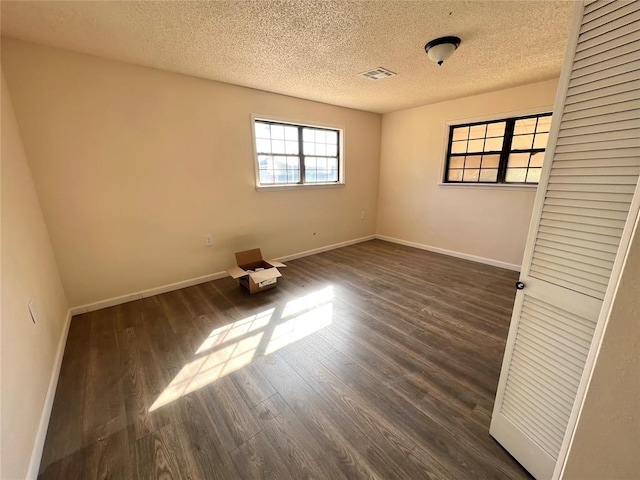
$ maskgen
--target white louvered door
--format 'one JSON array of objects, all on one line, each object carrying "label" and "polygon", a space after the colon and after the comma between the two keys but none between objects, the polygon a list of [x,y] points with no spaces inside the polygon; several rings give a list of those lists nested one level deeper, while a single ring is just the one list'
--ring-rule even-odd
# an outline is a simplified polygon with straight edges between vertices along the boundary
[{"label": "white louvered door", "polygon": [[640,173],[640,1],[598,0],[576,7],[576,17],[554,111],[552,131],[535,207],[520,279],[522,289],[517,294],[489,432],[538,480],[558,477],[575,423],[577,412],[601,334],[602,319],[611,296],[628,243],[632,224],[638,213],[638,180]]}]

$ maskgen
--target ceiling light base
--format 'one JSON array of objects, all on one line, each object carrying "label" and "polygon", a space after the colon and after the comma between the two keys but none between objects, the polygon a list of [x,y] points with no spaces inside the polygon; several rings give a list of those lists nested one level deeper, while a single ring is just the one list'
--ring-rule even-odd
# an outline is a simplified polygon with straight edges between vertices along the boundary
[{"label": "ceiling light base", "polygon": [[432,40],[425,45],[425,51],[431,60],[435,62],[439,65],[442,65],[444,61],[451,57],[462,41],[459,37],[453,36],[446,36]]}]

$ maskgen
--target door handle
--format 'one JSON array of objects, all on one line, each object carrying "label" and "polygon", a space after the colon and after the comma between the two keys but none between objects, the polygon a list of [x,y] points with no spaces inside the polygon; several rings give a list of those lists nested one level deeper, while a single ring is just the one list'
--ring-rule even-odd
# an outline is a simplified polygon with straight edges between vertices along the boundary
[{"label": "door handle", "polygon": [[522,290],[524,289],[526,285],[522,282],[521,281],[517,281],[515,284],[516,289],[518,290]]}]

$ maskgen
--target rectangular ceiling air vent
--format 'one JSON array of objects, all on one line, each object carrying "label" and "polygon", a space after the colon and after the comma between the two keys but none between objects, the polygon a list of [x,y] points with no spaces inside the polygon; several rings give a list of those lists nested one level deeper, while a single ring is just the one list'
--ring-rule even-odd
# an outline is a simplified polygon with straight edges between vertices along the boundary
[{"label": "rectangular ceiling air vent", "polygon": [[397,75],[396,73],[389,70],[383,67],[377,67],[377,68],[367,71],[361,73],[360,75],[373,80],[378,80],[390,77]]}]

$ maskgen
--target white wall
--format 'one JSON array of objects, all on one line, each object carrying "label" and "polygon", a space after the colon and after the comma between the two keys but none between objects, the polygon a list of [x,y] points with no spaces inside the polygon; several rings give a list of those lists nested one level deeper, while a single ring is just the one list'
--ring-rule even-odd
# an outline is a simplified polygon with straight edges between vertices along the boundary
[{"label": "white wall", "polygon": [[[77,306],[222,271],[235,263],[233,252],[259,246],[268,258],[283,256],[375,234],[381,116],[69,52],[3,38],[2,60],[64,285],[71,305]],[[308,123],[337,125],[345,127],[346,187],[257,193],[255,186],[250,114],[254,113],[288,118]],[[214,235],[215,247],[204,247],[204,234]],[[365,211],[366,219],[360,220],[360,211]]]},{"label": "white wall", "polygon": [[[2,74],[1,105],[1,194],[0,198],[2,226],[1,233],[1,275],[2,281],[1,304],[1,383],[0,387],[2,428],[1,440],[0,479],[18,479],[25,478],[45,401],[47,390],[56,358],[57,349],[64,330],[68,307],[33,181],[4,76]],[[33,325],[28,309],[29,300],[36,302],[37,324]]]},{"label": "white wall", "polygon": [[442,179],[442,166],[446,151],[447,122],[478,121],[519,113],[552,110],[558,80],[543,82],[391,113],[383,115],[381,150],[377,232],[382,235],[429,246],[517,265],[521,264],[535,196],[535,188],[521,188],[439,186]]},{"label": "white wall", "polygon": [[604,337],[568,458],[563,478],[567,480],[636,480],[640,478],[640,295],[640,233],[637,225],[613,304]]}]

